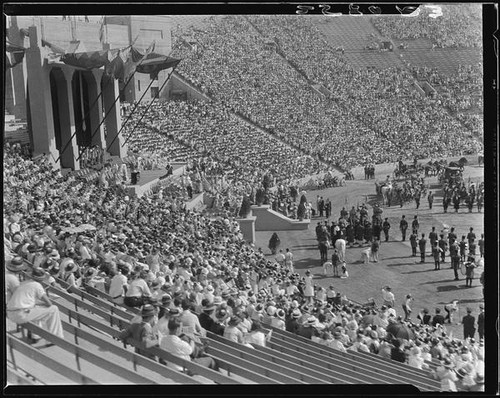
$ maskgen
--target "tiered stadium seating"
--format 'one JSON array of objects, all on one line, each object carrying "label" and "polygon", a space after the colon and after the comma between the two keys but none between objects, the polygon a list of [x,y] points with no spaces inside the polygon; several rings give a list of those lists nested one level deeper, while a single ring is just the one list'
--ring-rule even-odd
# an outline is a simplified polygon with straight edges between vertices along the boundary
[{"label": "tiered stadium seating", "polygon": [[[121,329],[127,326],[137,310],[132,311],[111,302],[109,295],[95,288],[87,287],[87,291],[66,285],[63,281],[57,280],[66,291],[57,287],[49,287],[50,294],[59,296],[54,302],[67,319],[63,320],[63,327],[68,338],[62,339],[53,336],[32,324],[25,325],[26,329],[55,344],[58,354],[57,358],[74,357],[76,369],[69,366],[70,360],[51,367],[63,378],[82,384],[102,383],[124,379],[134,383],[209,383],[214,382],[224,384],[238,383],[295,384],[411,384],[423,391],[434,391],[439,389],[439,383],[431,378],[430,373],[374,355],[354,352],[342,353],[299,336],[265,325],[273,331],[268,347],[249,348],[208,332],[206,339],[210,345],[205,352],[219,362],[222,372],[217,372],[180,359],[157,347],[147,350],[167,362],[166,366],[123,348],[117,338]],[[10,351],[42,359],[48,356],[42,350],[28,345],[11,331],[8,341]],[[92,361],[108,378],[90,378],[84,361]],[[190,376],[177,370],[179,366],[197,376]],[[94,353],[99,351],[106,351],[105,358]]]}]

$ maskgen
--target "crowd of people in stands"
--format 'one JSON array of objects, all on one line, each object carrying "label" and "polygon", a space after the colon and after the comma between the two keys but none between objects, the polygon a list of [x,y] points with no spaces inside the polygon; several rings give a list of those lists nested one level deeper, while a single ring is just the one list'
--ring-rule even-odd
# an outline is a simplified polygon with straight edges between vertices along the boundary
[{"label": "crowd of people in stands", "polygon": [[[217,369],[217,362],[205,355],[194,355],[200,337],[210,331],[242,344],[266,344],[267,331],[261,325],[266,324],[290,331],[342,351],[351,350],[371,352],[422,368],[433,358],[445,361],[435,371],[436,378],[445,380],[441,373],[452,367],[461,379],[460,388],[465,389],[477,388],[484,374],[482,329],[479,342],[474,340],[475,331],[467,330],[466,340],[454,339],[446,333],[444,319],[432,323],[422,315],[421,322],[398,314],[394,302],[385,302],[379,309],[371,299],[366,305],[355,304],[333,288],[326,289],[314,285],[309,270],[303,278],[293,270],[293,255],[279,251],[274,262],[265,258],[263,253],[244,242],[237,223],[231,218],[210,220],[198,213],[185,209],[184,202],[160,193],[142,198],[128,197],[119,189],[54,172],[48,159],[42,157],[35,162],[21,155],[18,146],[5,148],[4,191],[4,247],[8,273],[15,275],[29,263],[32,280],[58,284],[58,279],[81,288],[89,285],[107,292],[115,302],[142,310],[131,328],[123,330],[122,339],[137,338],[149,345],[157,344],[178,356]],[[47,321],[49,329],[61,336],[57,309],[48,301],[45,305],[52,316],[26,318],[19,307],[28,285],[44,300],[44,293],[37,284],[16,284],[12,275],[6,290],[8,317],[17,323],[33,320]],[[398,337],[401,328],[411,329],[412,336]],[[406,315],[410,305],[407,301]]]},{"label": "crowd of people in stands", "polygon": [[[241,204],[241,197],[254,195],[257,189],[268,179],[268,187],[286,186],[295,185],[307,176],[326,173],[329,168],[326,164],[261,131],[232,114],[223,105],[210,102],[192,101],[171,101],[153,104],[139,128],[132,127],[124,129],[124,134],[130,146],[131,152],[139,154],[143,162],[151,163],[151,159],[169,159],[176,160],[182,158],[188,161],[188,171],[190,180],[215,196],[217,203],[228,201],[231,208]],[[138,105],[136,114],[141,116],[146,105]],[[136,118],[132,114],[130,126],[135,126]],[[273,199],[268,197],[266,203],[273,204]]]},{"label": "crowd of people in stands", "polygon": [[[443,157],[477,152],[482,144],[442,107],[437,107],[431,98],[421,98],[412,88],[413,77],[410,71],[391,68],[384,70],[355,70],[339,55],[333,51],[325,51],[330,45],[307,19],[287,16],[277,17],[253,16],[246,18],[226,17],[218,23],[208,26],[204,32],[196,31],[185,33],[195,35],[199,44],[197,52],[181,46],[174,51],[175,55],[183,59],[177,70],[181,75],[207,92],[200,84],[210,88],[209,94],[230,108],[245,115],[289,143],[295,145],[309,154],[317,155],[345,169],[374,160],[378,162],[395,161],[398,155],[424,157]],[[265,37],[279,37],[279,47],[287,59],[297,65],[310,81],[319,82],[330,90],[329,98],[324,98],[314,90],[300,72],[291,67],[284,57],[265,48]]]},{"label": "crowd of people in stands", "polygon": [[[482,47],[482,32],[481,25],[482,13],[480,5],[472,4],[459,4],[447,5],[441,4],[438,6],[424,6],[419,8],[419,16],[402,18],[399,16],[391,16],[374,18],[373,23],[383,36],[400,40],[421,39],[419,38],[429,39],[436,48],[447,48]],[[436,16],[434,19],[431,14]],[[456,28],[460,25],[460,29]]]},{"label": "crowd of people in stands", "polygon": [[[412,89],[413,77],[410,71],[398,68],[355,70],[348,62],[333,51],[325,51],[330,45],[317,29],[307,19],[282,16],[279,24],[269,16],[249,17],[252,22],[265,36],[280,37],[280,43],[285,56],[305,72],[309,79],[322,84],[329,89],[335,102],[345,106],[349,115],[375,131],[377,152],[382,153],[393,161],[390,152],[399,152],[409,157],[411,153],[423,158],[435,156],[439,153],[455,154],[475,152],[481,143],[470,138],[472,133],[463,128],[457,120],[449,115],[443,107],[437,107],[432,97],[422,98]],[[438,142],[453,136],[456,144],[445,148]],[[461,80],[465,79],[468,69],[464,68]],[[470,77],[470,81],[476,81],[474,77]]]},{"label": "crowd of people in stands", "polygon": [[[456,73],[445,75],[440,74],[436,68],[420,67],[413,67],[412,72],[417,80],[427,80],[432,86],[438,90],[438,98],[442,106],[448,107],[453,113],[468,111],[473,111],[476,113],[483,108],[482,89],[482,63],[475,65],[459,65]],[[483,126],[479,126],[480,128],[472,129],[476,132],[480,132]]]}]

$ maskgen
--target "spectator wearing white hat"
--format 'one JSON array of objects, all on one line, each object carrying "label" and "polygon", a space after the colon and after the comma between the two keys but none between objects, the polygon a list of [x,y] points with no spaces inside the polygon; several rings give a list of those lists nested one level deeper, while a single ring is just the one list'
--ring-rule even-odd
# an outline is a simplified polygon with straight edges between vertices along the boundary
[{"label": "spectator wearing white hat", "polygon": [[274,318],[271,321],[271,326],[275,327],[281,330],[285,330],[285,311],[282,309],[278,309],[275,314]]}]

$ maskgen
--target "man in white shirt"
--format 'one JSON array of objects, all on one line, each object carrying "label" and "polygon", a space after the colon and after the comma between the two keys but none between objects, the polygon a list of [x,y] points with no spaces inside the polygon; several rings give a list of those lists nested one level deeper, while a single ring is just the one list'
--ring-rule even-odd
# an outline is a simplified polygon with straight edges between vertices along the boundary
[{"label": "man in white shirt", "polygon": [[26,265],[21,257],[16,256],[10,260],[6,261],[5,286],[5,295],[6,293],[5,303],[8,303],[13,294],[16,289],[20,286],[19,273],[26,269]]},{"label": "man in white shirt", "polygon": [[285,263],[286,256],[285,255],[283,252],[284,251],[280,249],[278,254],[275,257],[276,262],[281,266],[283,266]]},{"label": "man in white shirt", "polygon": [[192,361],[215,370],[219,369],[214,359],[208,356],[204,357],[190,359],[196,344],[192,339],[188,342],[180,338],[181,332],[181,324],[180,320],[176,318],[171,318],[168,323],[168,328],[169,334],[161,338],[160,343],[160,347],[175,356],[188,361]]},{"label": "man in white shirt", "polygon": [[117,304],[123,304],[123,298],[126,291],[128,287],[128,281],[127,277],[129,269],[125,268],[120,271],[112,278],[110,283],[109,294],[111,297],[113,302]]},{"label": "man in white shirt", "polygon": [[328,343],[328,346],[336,350],[343,352],[347,352],[345,347],[341,340],[341,336],[342,337],[340,332],[336,331],[333,335],[334,339]]},{"label": "man in white shirt", "polygon": [[48,275],[43,269],[34,269],[30,275],[30,279],[21,283],[13,293],[7,304],[7,318],[17,324],[23,324],[29,322],[41,323],[49,332],[59,337],[64,338],[63,330],[58,307],[52,304],[43,287],[40,282],[48,280]]},{"label": "man in white shirt", "polygon": [[385,305],[391,305],[393,308],[394,306],[395,299],[394,295],[391,290],[392,290],[390,286],[386,286],[381,289],[382,291],[382,296]]}]

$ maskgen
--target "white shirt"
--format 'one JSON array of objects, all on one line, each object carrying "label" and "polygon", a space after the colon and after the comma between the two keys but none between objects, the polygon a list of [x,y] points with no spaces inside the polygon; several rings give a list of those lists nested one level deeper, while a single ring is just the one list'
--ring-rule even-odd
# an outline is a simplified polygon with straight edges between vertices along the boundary
[{"label": "white shirt", "polygon": [[120,273],[117,273],[111,280],[109,291],[109,295],[113,298],[119,297],[123,296],[123,286],[127,286],[128,285],[128,281],[127,277]]},{"label": "white shirt", "polygon": [[7,272],[5,275],[5,291],[6,297],[5,301],[6,303],[9,301],[13,294],[16,289],[20,286],[20,282],[18,277],[14,274]]},{"label": "white shirt", "polygon": [[394,303],[395,297],[393,293],[384,289],[382,289],[382,296],[384,300],[390,302]]},{"label": "white shirt", "polygon": [[249,333],[246,338],[246,342],[249,343],[259,345],[265,347],[266,345],[266,336],[263,332],[259,331],[254,331],[250,333]]},{"label": "white shirt", "polygon": [[126,293],[126,297],[142,297],[142,295],[146,295],[150,296],[151,294],[150,290],[145,280],[138,278],[140,279],[136,279],[131,282],[129,288]]},{"label": "white shirt", "polygon": [[42,285],[35,281],[29,280],[21,283],[13,293],[12,296],[7,304],[7,310],[25,309],[29,309],[33,308],[40,303],[41,299],[46,293]]},{"label": "white shirt", "polygon": [[167,335],[162,338],[160,343],[160,347],[175,356],[188,361],[192,361],[190,355],[193,349],[190,344],[184,341],[175,335]]}]

